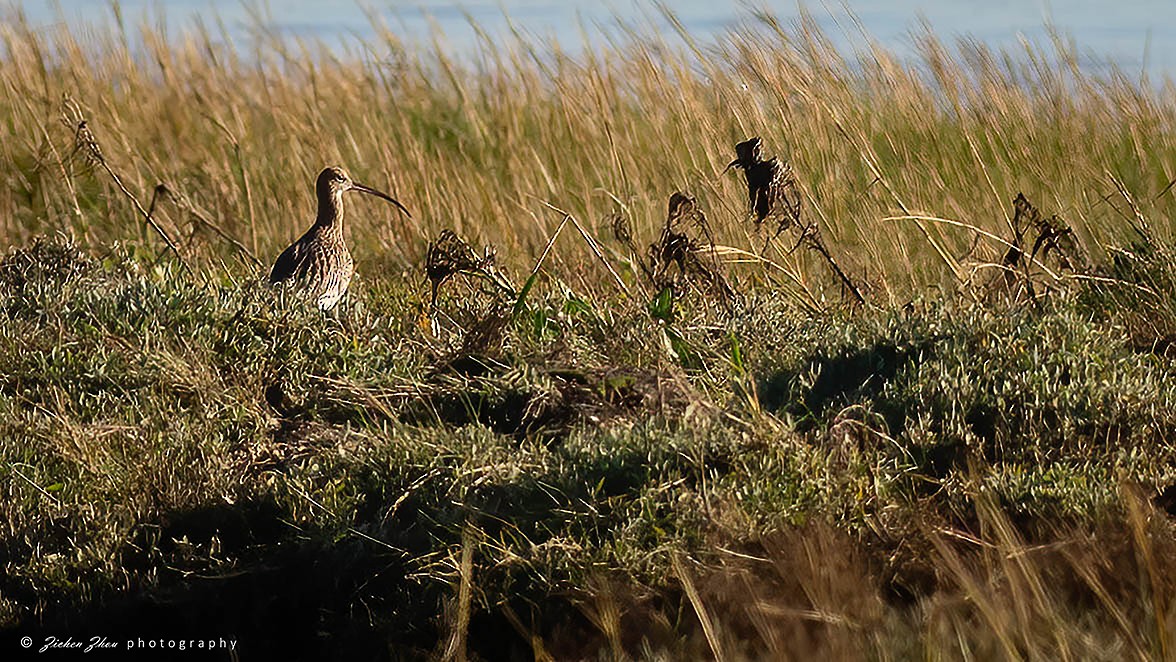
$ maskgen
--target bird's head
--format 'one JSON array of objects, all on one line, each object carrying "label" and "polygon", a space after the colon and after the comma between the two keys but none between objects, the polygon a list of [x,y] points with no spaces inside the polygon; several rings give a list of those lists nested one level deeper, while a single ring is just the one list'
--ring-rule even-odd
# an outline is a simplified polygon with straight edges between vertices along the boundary
[{"label": "bird's head", "polygon": [[333,197],[351,189],[354,184],[350,177],[342,168],[333,166],[325,168],[319,175],[316,184],[317,193],[321,196],[325,195]]},{"label": "bird's head", "polygon": [[354,190],[382,198],[398,207],[402,212],[411,217],[407,209],[399,202],[385,193],[365,185],[355,182],[341,167],[333,166],[326,168],[320,173],[316,182],[316,189],[320,200],[331,198],[338,200],[344,192]]}]

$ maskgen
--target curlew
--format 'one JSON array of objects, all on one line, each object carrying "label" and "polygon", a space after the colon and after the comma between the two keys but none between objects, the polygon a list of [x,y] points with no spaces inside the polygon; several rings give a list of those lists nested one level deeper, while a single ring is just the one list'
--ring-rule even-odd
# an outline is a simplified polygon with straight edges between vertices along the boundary
[{"label": "curlew", "polygon": [[317,217],[312,227],[300,238],[284,250],[274,264],[269,279],[270,285],[293,284],[315,299],[319,308],[325,312],[334,307],[346,292],[354,272],[353,260],[344,240],[343,221],[344,217],[343,194],[348,191],[355,190],[382,198],[396,205],[402,212],[411,217],[407,209],[399,202],[383,192],[355,182],[339,167],[328,167],[319,174],[316,183],[318,206]]}]

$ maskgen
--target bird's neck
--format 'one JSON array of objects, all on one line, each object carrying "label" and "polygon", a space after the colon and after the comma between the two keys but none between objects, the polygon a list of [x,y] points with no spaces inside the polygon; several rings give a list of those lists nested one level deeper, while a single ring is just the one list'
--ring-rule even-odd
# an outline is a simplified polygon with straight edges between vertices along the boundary
[{"label": "bird's neck", "polygon": [[344,216],[344,207],[342,201],[342,192],[330,192],[319,196],[318,203],[318,211],[315,225],[329,229],[342,231]]}]

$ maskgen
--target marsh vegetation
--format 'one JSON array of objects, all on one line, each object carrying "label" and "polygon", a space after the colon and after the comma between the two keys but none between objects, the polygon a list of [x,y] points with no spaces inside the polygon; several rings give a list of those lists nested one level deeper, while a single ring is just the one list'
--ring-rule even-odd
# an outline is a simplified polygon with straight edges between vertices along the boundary
[{"label": "marsh vegetation", "polygon": [[[471,61],[404,48],[391,31],[346,53],[274,38],[242,53],[208,30],[168,41],[158,29],[39,33],[17,19],[0,24],[0,234],[11,247],[0,262],[0,623],[8,632],[235,634],[248,655],[360,659],[910,659],[1168,659],[1176,646],[1176,252],[1173,234],[1176,110],[1171,85],[1085,73],[1064,40],[1053,50],[1000,53],[923,34],[913,63],[876,48],[847,59],[812,25],[758,17],[713,45],[636,28],[610,45],[570,55],[556,45],[485,40]],[[405,203],[413,217],[362,199],[351,203],[346,233],[358,272],[342,305],[326,315],[261,284],[270,262],[314,217],[314,175],[333,162]]]}]

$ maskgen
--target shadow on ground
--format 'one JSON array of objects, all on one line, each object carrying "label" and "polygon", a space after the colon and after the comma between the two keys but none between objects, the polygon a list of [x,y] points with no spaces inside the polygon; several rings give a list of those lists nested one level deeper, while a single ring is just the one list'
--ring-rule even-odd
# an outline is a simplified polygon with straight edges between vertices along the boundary
[{"label": "shadow on ground", "polygon": [[[127,641],[190,640],[236,641],[236,652],[187,650],[184,659],[394,660],[431,658],[442,644],[444,623],[439,617],[451,588],[410,579],[403,555],[353,535],[334,541],[296,531],[281,521],[289,518],[273,502],[257,501],[170,513],[160,526],[146,526],[124,556],[122,565],[132,578],[130,588],[111,591],[89,600],[46,599],[39,616],[29,616],[8,633],[14,640],[25,635],[40,643],[50,636],[88,642],[92,636],[104,636],[125,653]],[[470,651],[484,660],[531,660],[530,644],[516,634],[504,616],[475,615],[470,624]],[[205,549],[215,539],[223,556],[241,560],[232,567],[201,572],[197,563],[185,568],[185,547]],[[5,591],[22,589],[6,579]],[[81,651],[58,651],[63,656]]]}]

